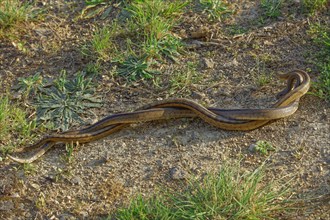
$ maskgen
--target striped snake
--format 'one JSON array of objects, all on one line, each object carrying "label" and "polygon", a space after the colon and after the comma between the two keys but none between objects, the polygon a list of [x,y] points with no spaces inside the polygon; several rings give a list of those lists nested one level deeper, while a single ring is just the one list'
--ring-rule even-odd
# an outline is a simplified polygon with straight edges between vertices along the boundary
[{"label": "striped snake", "polygon": [[229,109],[207,108],[191,100],[179,98],[164,100],[145,105],[133,112],[125,113],[120,113],[109,116],[85,128],[78,130],[70,131],[44,136],[41,140],[30,146],[22,148],[16,150],[16,152],[22,152],[37,149],[30,157],[25,158],[21,158],[8,155],[9,158],[20,163],[30,163],[41,157],[45,152],[58,143],[86,143],[103,138],[122,129],[130,124],[165,119],[169,119],[189,117],[198,117],[213,126],[226,130],[241,130],[243,131],[255,129],[264,125],[271,121],[292,115],[298,108],[299,99],[307,92],[310,86],[310,77],[306,72],[299,70],[295,70],[285,74],[280,74],[279,77],[287,80],[287,85],[285,89],[278,94],[279,100],[269,108],[261,109]]}]

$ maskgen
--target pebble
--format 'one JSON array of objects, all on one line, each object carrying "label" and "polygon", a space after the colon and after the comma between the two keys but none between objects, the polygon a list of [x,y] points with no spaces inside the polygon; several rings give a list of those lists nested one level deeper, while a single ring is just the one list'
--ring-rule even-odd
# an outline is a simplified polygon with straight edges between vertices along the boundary
[{"label": "pebble", "polygon": [[82,179],[80,177],[76,176],[72,178],[71,182],[76,185],[81,185],[82,183]]},{"label": "pebble", "polygon": [[202,58],[201,63],[204,68],[210,69],[214,68],[215,63],[214,62],[212,59],[204,58]]},{"label": "pebble", "polygon": [[194,91],[192,91],[191,94],[191,98],[200,100],[201,99],[205,96],[201,93]]},{"label": "pebble", "polygon": [[255,153],[256,151],[256,144],[251,144],[248,149],[251,153]]},{"label": "pebble", "polygon": [[0,211],[9,211],[14,209],[14,203],[11,201],[1,201],[0,204]]},{"label": "pebble", "polygon": [[233,60],[229,62],[224,64],[223,66],[226,67],[238,66],[239,64],[237,60],[236,59],[235,57]]},{"label": "pebble", "polygon": [[174,167],[170,169],[169,172],[170,178],[173,180],[181,180],[186,178],[187,177],[187,173],[183,170],[182,169],[177,167]]},{"label": "pebble", "polygon": [[36,190],[39,191],[40,190],[40,186],[37,184],[33,183],[29,184]]}]

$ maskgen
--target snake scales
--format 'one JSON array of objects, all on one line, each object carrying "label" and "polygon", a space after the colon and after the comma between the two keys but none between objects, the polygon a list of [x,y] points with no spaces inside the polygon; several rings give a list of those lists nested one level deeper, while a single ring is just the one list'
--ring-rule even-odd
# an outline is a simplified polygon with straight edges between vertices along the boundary
[{"label": "snake scales", "polygon": [[278,94],[279,100],[269,108],[261,109],[228,109],[206,108],[191,100],[178,98],[159,101],[144,106],[133,112],[126,113],[122,113],[111,115],[85,128],[79,130],[69,131],[51,135],[47,135],[33,145],[16,150],[16,152],[20,152],[37,149],[30,157],[24,158],[15,157],[8,155],[9,158],[20,163],[30,163],[41,157],[45,152],[58,143],[70,143],[74,142],[85,143],[97,140],[105,137],[127,126],[132,123],[144,122],[156,120],[189,117],[198,117],[210,124],[221,129],[230,130],[252,130],[262,126],[273,120],[289,116],[293,114],[298,108],[299,99],[307,92],[310,86],[310,79],[308,74],[300,70],[295,70],[288,73],[279,75],[279,77],[287,80],[287,85],[285,89]]}]

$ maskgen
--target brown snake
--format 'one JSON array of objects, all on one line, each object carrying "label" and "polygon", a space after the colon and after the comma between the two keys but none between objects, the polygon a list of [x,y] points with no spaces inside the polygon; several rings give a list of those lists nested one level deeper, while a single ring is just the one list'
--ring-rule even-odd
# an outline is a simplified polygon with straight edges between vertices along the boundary
[{"label": "brown snake", "polygon": [[15,152],[21,152],[38,148],[34,154],[27,158],[19,158],[8,155],[9,158],[20,163],[31,163],[40,157],[49,149],[57,143],[72,143],[74,142],[85,143],[97,140],[105,137],[133,123],[146,122],[156,120],[189,117],[198,117],[210,124],[216,127],[227,130],[252,130],[266,124],[270,121],[292,115],[298,108],[299,99],[308,91],[310,84],[310,79],[308,74],[300,70],[295,70],[286,74],[279,75],[279,77],[287,80],[287,87],[278,94],[279,100],[269,108],[261,109],[228,109],[206,108],[191,100],[181,98],[158,101],[144,106],[133,112],[127,113],[122,113],[111,115],[85,128],[79,130],[63,132],[58,134],[48,135],[44,137],[33,145],[19,149]]}]

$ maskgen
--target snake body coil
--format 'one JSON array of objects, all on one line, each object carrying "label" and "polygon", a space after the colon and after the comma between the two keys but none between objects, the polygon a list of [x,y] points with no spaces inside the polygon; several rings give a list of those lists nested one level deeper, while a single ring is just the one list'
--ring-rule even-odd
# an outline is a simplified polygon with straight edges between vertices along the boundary
[{"label": "snake body coil", "polygon": [[57,143],[70,143],[74,142],[85,143],[100,139],[120,130],[130,124],[165,119],[170,119],[188,117],[198,117],[210,124],[221,129],[230,130],[252,130],[262,126],[273,120],[289,116],[293,114],[298,108],[298,104],[301,97],[306,94],[310,86],[310,79],[308,74],[300,70],[295,70],[286,74],[279,75],[279,77],[287,80],[287,87],[278,94],[279,100],[269,108],[261,109],[228,109],[206,108],[191,100],[185,99],[170,99],[156,102],[143,106],[135,111],[128,113],[122,113],[111,115],[85,128],[79,130],[64,132],[57,134],[46,136],[36,143],[28,147],[19,149],[15,152],[20,152],[38,148],[34,154],[27,158],[19,158],[8,155],[9,158],[20,163],[31,163],[40,157],[49,149]]}]

